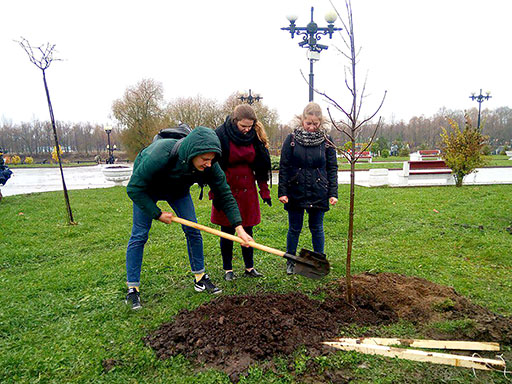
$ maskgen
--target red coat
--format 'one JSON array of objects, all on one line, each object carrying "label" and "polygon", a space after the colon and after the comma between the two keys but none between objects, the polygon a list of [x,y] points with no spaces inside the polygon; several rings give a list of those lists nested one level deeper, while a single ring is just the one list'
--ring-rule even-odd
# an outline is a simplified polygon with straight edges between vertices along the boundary
[{"label": "red coat", "polygon": [[[242,218],[242,225],[246,227],[258,225],[261,220],[260,208],[254,173],[250,166],[254,161],[256,153],[253,145],[239,146],[230,141],[228,168],[225,171],[228,183],[234,197],[237,202]],[[212,206],[211,221],[212,223],[223,226],[231,226],[225,214],[221,211]],[[260,195],[262,199],[270,198],[270,193],[267,182],[259,182]],[[213,198],[212,192],[209,193],[210,199]]]}]

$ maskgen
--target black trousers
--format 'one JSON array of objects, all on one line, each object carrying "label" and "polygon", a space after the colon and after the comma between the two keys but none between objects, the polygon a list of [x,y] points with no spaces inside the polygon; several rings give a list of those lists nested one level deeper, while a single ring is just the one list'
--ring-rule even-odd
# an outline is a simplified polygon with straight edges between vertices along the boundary
[{"label": "black trousers", "polygon": [[[220,241],[220,246],[223,263],[223,270],[232,270],[233,268],[232,264],[233,254],[233,241],[227,239],[221,238]],[[254,267],[253,257],[254,249],[251,247],[245,247],[241,246],[243,259],[244,260],[245,268],[249,269]],[[235,228],[229,227],[221,226],[221,231],[230,234],[235,234]],[[246,232],[252,237],[253,231],[253,227],[251,226],[249,227],[243,227]]]}]

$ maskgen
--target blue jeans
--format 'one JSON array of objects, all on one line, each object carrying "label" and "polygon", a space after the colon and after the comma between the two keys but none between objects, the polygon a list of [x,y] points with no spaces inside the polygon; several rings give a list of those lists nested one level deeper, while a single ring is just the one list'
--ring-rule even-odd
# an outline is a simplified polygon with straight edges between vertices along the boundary
[{"label": "blue jeans", "polygon": [[[133,224],[131,236],[128,243],[126,257],[127,282],[128,286],[139,286],[144,247],[148,239],[148,235],[152,224],[153,219],[145,214],[136,204],[133,204]],[[186,226],[181,225],[186,237],[188,254],[192,272],[196,274],[205,272],[204,264],[203,243],[202,237],[199,230]],[[174,200],[168,199],[166,200],[178,216],[193,222],[197,222],[194,205],[190,193],[185,196]]]},{"label": "blue jeans", "polygon": [[[309,227],[312,237],[312,243],[314,252],[324,253],[324,248],[325,238],[323,226],[323,221],[325,212],[317,209],[308,209]],[[289,229],[287,235],[287,253],[296,254],[298,244],[301,231],[303,226],[304,214],[304,209],[298,210],[288,210]]]}]

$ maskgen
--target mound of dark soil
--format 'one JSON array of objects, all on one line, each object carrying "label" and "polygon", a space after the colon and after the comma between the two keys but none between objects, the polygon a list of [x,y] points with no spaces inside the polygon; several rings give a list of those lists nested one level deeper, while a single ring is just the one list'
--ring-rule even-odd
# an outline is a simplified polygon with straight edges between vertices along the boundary
[{"label": "mound of dark soil", "polygon": [[[364,307],[368,306],[376,308],[383,306],[392,309],[399,319],[407,320],[418,326],[420,330],[424,330],[425,336],[441,339],[449,339],[485,341],[495,341],[507,344],[512,344],[512,319],[492,312],[487,309],[472,303],[466,298],[458,294],[453,288],[436,284],[421,278],[389,273],[371,274],[355,275],[353,284],[355,303],[357,307]],[[471,320],[472,326],[447,334],[443,334],[427,326],[436,322],[458,320]],[[345,280],[337,280],[326,289],[328,296],[339,298],[345,296]]]},{"label": "mound of dark soil", "polygon": [[210,367],[222,370],[235,379],[254,362],[268,360],[277,355],[288,355],[304,345],[312,356],[328,352],[327,347],[322,347],[320,342],[338,336],[343,328],[350,324],[376,326],[404,319],[422,327],[434,321],[463,319],[472,319],[475,326],[458,334],[442,335],[426,328],[426,334],[440,338],[494,341],[512,344],[512,320],[496,314],[473,304],[459,295],[451,288],[438,285],[423,279],[394,274],[383,273],[358,275],[353,277],[354,307],[345,302],[345,280],[338,280],[324,289],[327,298],[323,301],[314,300],[301,293],[275,294],[259,294],[243,296],[222,296],[202,305],[193,311],[182,310],[172,323],[166,323],[145,338],[145,342],[154,349],[158,357],[162,359],[179,354]]}]

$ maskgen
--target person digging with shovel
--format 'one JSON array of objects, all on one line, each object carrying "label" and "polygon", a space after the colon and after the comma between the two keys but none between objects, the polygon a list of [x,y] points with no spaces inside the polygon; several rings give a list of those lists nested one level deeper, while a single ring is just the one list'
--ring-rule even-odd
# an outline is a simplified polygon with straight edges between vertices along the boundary
[{"label": "person digging with shovel", "polygon": [[[253,240],[242,227],[242,221],[237,204],[226,181],[225,175],[217,161],[221,153],[220,141],[212,129],[198,126],[182,139],[162,139],[154,142],[138,154],[134,163],[133,172],[127,187],[127,194],[133,202],[133,226],[126,253],[127,285],[129,290],[125,301],[134,309],[141,308],[139,287],[144,248],[153,220],[157,220],[166,224],[170,224],[174,215],[172,212],[162,212],[156,203],[161,200],[167,201],[178,217],[197,223],[194,205],[190,193],[190,187],[195,183],[201,185],[208,184],[215,195],[215,205],[224,212],[239,237],[246,243]],[[194,287],[195,291],[216,294],[222,292],[212,282],[205,272],[202,235],[198,229],[182,226],[186,239],[189,260],[192,272],[195,276]]]}]

